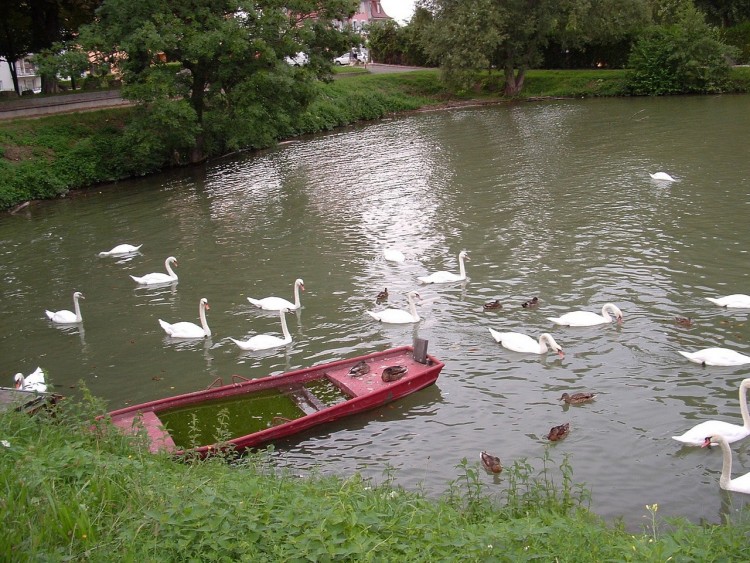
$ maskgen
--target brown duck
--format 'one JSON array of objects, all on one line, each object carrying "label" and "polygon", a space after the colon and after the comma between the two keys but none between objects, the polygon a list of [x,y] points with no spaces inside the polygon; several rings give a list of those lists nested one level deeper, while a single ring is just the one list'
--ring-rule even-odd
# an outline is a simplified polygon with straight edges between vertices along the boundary
[{"label": "brown duck", "polygon": [[689,317],[683,317],[679,316],[675,318],[675,322],[681,326],[688,327],[692,327],[693,325],[693,320]]},{"label": "brown duck", "polygon": [[563,401],[567,404],[579,404],[591,401],[595,399],[597,395],[593,393],[587,392],[579,392],[571,395],[567,393],[563,393],[561,397],[557,400]]},{"label": "brown duck", "polygon": [[492,310],[501,309],[502,305],[498,299],[492,301],[484,303],[483,308],[486,310]]},{"label": "brown duck", "polygon": [[497,474],[501,472],[503,468],[500,461],[499,457],[488,454],[485,450],[480,453],[480,458],[482,465],[486,471]]},{"label": "brown duck", "polygon": [[551,441],[558,441],[563,439],[568,436],[570,429],[569,422],[561,425],[552,427],[548,433],[547,438]]},{"label": "brown duck", "polygon": [[376,297],[376,302],[380,302],[388,300],[389,295],[388,292],[387,288],[384,288],[384,290],[378,293]]},{"label": "brown duck", "polygon": [[405,375],[407,371],[407,367],[400,365],[395,365],[393,366],[389,366],[383,369],[381,377],[384,382],[388,382],[397,381]]},{"label": "brown duck", "polygon": [[522,303],[522,307],[525,308],[532,308],[537,306],[539,302],[538,296],[537,298],[536,296],[531,299]]},{"label": "brown duck", "polygon": [[354,377],[358,377],[366,374],[370,372],[370,367],[363,359],[354,365],[349,371],[349,376]]}]

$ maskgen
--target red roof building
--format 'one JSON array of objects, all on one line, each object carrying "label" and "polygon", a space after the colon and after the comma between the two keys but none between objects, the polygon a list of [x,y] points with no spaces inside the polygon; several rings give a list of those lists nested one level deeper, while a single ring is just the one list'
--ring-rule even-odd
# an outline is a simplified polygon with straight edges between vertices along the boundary
[{"label": "red roof building", "polygon": [[349,21],[353,28],[360,31],[364,25],[379,22],[384,22],[393,19],[386,14],[381,5],[380,0],[361,0],[358,10]]}]

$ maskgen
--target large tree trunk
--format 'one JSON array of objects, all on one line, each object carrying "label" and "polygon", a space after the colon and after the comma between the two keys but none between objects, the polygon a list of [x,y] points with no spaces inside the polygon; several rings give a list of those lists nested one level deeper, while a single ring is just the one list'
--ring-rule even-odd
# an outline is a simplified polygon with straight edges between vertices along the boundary
[{"label": "large tree trunk", "polygon": [[515,96],[519,94],[523,87],[525,76],[525,68],[521,67],[516,71],[510,62],[505,68],[505,89],[504,94],[507,96]]},{"label": "large tree trunk", "polygon": [[21,93],[18,81],[17,70],[15,65],[15,61],[11,62],[8,62],[9,67],[14,88],[18,96],[21,96]]},{"label": "large tree trunk", "polygon": [[[197,68],[192,68],[191,70],[193,77],[192,88],[190,100],[192,106],[195,112],[197,121],[202,130],[203,117],[205,100],[205,90],[207,85],[207,81],[203,72]],[[195,143],[189,154],[191,163],[198,163],[206,160],[207,156],[205,153],[205,140],[203,131],[196,136]]]}]

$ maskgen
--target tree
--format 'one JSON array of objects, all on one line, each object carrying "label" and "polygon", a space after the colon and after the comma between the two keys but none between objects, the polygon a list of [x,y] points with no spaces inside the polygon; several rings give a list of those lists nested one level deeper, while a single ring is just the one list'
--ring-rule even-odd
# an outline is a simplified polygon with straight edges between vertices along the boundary
[{"label": "tree", "polygon": [[729,84],[730,57],[736,50],[720,41],[717,29],[706,23],[704,14],[692,5],[684,5],[678,10],[675,24],[654,26],[645,31],[634,47],[629,60],[629,65],[632,70],[628,80],[628,87],[633,94],[657,95],[685,93],[717,93],[725,90]]},{"label": "tree", "polygon": [[26,9],[22,9],[22,2],[13,2],[3,9],[3,15],[0,19],[0,59],[6,62],[9,66],[15,92],[21,96],[15,63],[24,57],[30,52],[32,43],[32,33],[33,23],[30,12]]},{"label": "tree", "polygon": [[35,65],[41,75],[47,79],[48,83],[56,85],[57,81],[57,77],[70,77],[72,90],[76,90],[76,81],[81,75],[85,71],[89,68],[90,64],[88,54],[81,49],[77,44],[70,43],[56,43],[52,45],[50,49],[44,50],[32,57],[32,61]]},{"label": "tree", "polygon": [[419,6],[433,13],[434,23],[423,35],[423,44],[430,57],[439,62],[448,79],[467,85],[476,71],[484,69],[498,68],[503,70],[505,81],[505,94],[510,96],[517,95],[523,87],[526,70],[535,66],[541,61],[541,50],[546,44],[551,34],[560,24],[568,7],[567,1],[554,0],[420,0]]},{"label": "tree", "polygon": [[[282,2],[278,0],[174,0],[168,3],[161,0],[105,0],[97,14],[99,20],[85,31],[86,44],[117,64],[123,78],[123,96],[139,102],[140,130],[132,133],[140,138],[140,146],[171,147],[172,160],[197,162],[214,153],[266,144],[278,133],[278,128],[304,109],[314,95],[314,77],[330,74],[332,53],[344,51],[355,42],[351,36],[336,29],[333,20],[343,20],[355,13],[356,3],[352,0],[299,0]],[[305,51],[311,60],[304,68],[296,69],[285,63],[284,58]]]}]

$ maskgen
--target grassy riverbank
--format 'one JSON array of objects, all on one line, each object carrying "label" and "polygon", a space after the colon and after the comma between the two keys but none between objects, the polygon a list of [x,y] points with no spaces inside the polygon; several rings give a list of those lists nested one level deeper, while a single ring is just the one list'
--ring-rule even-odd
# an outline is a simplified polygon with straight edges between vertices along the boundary
[{"label": "grassy riverbank", "polygon": [[[158,156],[159,147],[142,147],[137,132],[127,133],[126,126],[134,110],[128,108],[103,110],[0,122],[0,209],[9,209],[28,200],[62,197],[67,191],[157,172],[169,165],[169,155]],[[279,140],[327,130],[359,121],[377,119],[391,114],[444,105],[448,106],[475,101],[493,103],[504,100],[495,94],[502,77],[494,72],[474,91],[459,95],[449,92],[441,82],[436,70],[391,74],[353,74],[320,86],[320,97],[296,122],[276,127],[275,138]],[[624,94],[625,71],[533,71],[529,73],[524,91],[524,98],[550,97],[615,96]],[[750,70],[744,83],[750,85]]]},{"label": "grassy riverbank", "polygon": [[0,559],[11,561],[132,561],[319,561],[342,560],[371,561],[668,561],[746,561],[750,523],[730,526],[700,526],[680,521],[663,522],[656,506],[644,507],[644,530],[635,534],[605,523],[585,509],[587,491],[575,484],[567,461],[546,459],[547,470],[538,475],[525,461],[504,470],[497,484],[472,461],[457,466],[458,479],[439,500],[392,486],[387,477],[377,484],[353,475],[302,478],[277,472],[263,451],[236,464],[218,458],[207,462],[178,463],[165,456],[150,455],[139,438],[126,438],[104,423],[92,428],[93,417],[104,409],[89,397],[80,402],[64,401],[58,416],[30,416],[13,412],[0,415],[0,481],[4,490],[0,510],[4,524],[0,529]]}]

